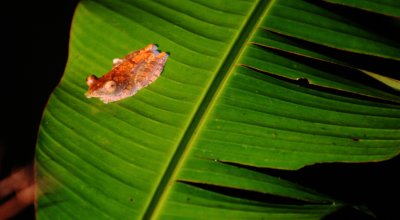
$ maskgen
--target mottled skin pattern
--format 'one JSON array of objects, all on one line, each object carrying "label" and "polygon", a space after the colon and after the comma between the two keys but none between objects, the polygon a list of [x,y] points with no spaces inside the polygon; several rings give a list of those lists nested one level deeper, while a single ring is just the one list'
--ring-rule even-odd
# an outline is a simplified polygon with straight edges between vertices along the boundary
[{"label": "mottled skin pattern", "polygon": [[142,49],[131,53],[121,59],[113,59],[113,69],[99,78],[93,75],[89,76],[86,82],[89,87],[89,91],[85,94],[87,98],[97,97],[105,103],[117,101],[134,95],[137,91],[155,81],[160,75],[163,69],[168,56],[165,52],[158,53],[157,46],[153,44],[150,44]]}]

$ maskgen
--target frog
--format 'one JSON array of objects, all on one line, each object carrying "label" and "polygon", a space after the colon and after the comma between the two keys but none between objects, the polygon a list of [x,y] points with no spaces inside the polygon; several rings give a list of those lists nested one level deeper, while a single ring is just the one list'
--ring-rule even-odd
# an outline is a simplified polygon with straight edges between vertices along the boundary
[{"label": "frog", "polygon": [[149,85],[158,79],[163,70],[169,55],[165,52],[159,52],[158,47],[154,44],[150,44],[142,49],[132,52],[121,58],[117,58],[113,59],[112,69],[100,77],[93,75],[89,75],[86,79],[86,83],[89,88],[85,94],[87,98],[98,98],[105,104],[121,100],[133,96],[141,89]]}]

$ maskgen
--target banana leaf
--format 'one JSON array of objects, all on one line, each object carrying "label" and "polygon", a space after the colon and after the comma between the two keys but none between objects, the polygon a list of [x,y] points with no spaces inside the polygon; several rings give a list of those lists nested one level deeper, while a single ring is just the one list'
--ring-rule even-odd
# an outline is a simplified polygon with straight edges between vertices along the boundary
[{"label": "banana leaf", "polygon": [[[272,1],[254,0],[229,1],[225,0],[82,0],[77,7],[72,25],[68,62],[62,80],[51,96],[44,113],[39,131],[36,151],[38,190],[43,193],[37,201],[37,219],[319,219],[345,206],[351,205],[286,180],[260,172],[259,168],[294,170],[317,163],[340,162],[357,163],[387,160],[400,153],[400,97],[398,92],[370,77],[364,72],[398,78],[400,51],[398,40],[343,13],[337,5],[328,2],[279,0]],[[132,97],[109,104],[85,97],[87,76],[93,74],[100,76],[111,68],[113,59],[142,48],[151,43],[157,44],[160,50],[168,52],[169,58],[159,79]],[[364,58],[377,64],[369,65],[362,62]],[[360,12],[358,5],[347,9]],[[366,19],[372,15],[362,11]]]}]

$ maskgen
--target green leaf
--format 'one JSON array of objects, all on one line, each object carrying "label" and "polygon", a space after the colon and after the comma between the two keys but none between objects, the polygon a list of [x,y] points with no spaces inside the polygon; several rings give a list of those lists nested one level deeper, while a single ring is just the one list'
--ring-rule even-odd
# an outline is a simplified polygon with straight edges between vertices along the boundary
[{"label": "green leaf", "polygon": [[395,79],[380,75],[372,72],[366,71],[364,71],[364,73],[372,77],[388,86],[396,90],[400,90],[400,81]]},{"label": "green leaf", "polygon": [[199,188],[184,185],[178,182],[173,187],[170,192],[175,196],[167,201],[160,214],[160,219],[203,219],[207,218],[212,219],[254,219],[259,218],[274,219],[320,219],[328,213],[333,211],[341,207],[335,205],[331,206],[323,205],[304,205],[300,206],[272,204],[258,203],[241,199],[233,198]]},{"label": "green leaf", "polygon": [[346,51],[399,60],[400,54],[399,47],[399,43],[386,36],[379,35],[365,28],[362,23],[355,19],[349,19],[348,16],[341,16],[330,9],[329,5],[307,1],[295,1],[285,0],[283,1],[276,1],[269,14],[262,22],[261,27],[270,30],[290,36],[338,49]]},{"label": "green leaf", "polygon": [[[386,160],[400,153],[400,108],[398,96],[373,85],[357,71],[359,64],[331,55],[330,51],[338,49],[364,56],[381,57],[379,62],[399,64],[400,54],[398,43],[351,20],[333,9],[311,1],[278,0],[274,1],[176,0],[161,1],[113,0],[84,0],[79,3],[72,26],[69,59],[63,78],[51,97],[44,113],[39,133],[36,158],[38,177],[44,179],[38,188],[46,193],[38,199],[38,219],[144,219],[220,219],[224,218],[249,219],[257,218],[274,219],[320,219],[347,204],[283,179],[260,172],[256,168],[288,169],[293,170],[316,163],[333,162],[365,162]],[[89,74],[101,75],[111,69],[111,60],[143,47],[150,43],[156,43],[161,51],[167,51],[170,56],[160,78],[131,98],[108,104],[83,96],[86,90],[85,79]],[[305,79],[312,85],[303,85],[298,79]],[[320,48],[309,47],[310,42]],[[383,67],[382,72],[390,72]]]},{"label": "green leaf", "polygon": [[399,97],[388,92],[385,92],[367,85],[365,85],[365,77],[362,72],[353,70],[348,68],[343,68],[315,61],[308,61],[304,59],[299,59],[295,56],[290,56],[290,54],[283,54],[276,51],[261,48],[254,46],[250,46],[245,50],[245,55],[240,62],[244,65],[257,69],[257,70],[295,80],[304,79],[308,83],[329,88],[360,94],[372,97],[390,100],[396,102],[400,102]]},{"label": "green leaf", "polygon": [[357,8],[365,10],[392,16],[400,17],[400,2],[396,0],[324,0],[326,1],[339,4]]}]

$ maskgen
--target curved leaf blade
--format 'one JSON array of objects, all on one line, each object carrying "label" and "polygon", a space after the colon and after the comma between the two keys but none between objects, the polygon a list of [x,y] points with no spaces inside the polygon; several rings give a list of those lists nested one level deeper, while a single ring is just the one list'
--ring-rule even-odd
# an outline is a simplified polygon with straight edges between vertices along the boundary
[{"label": "curved leaf blade", "polygon": [[338,4],[347,5],[345,6],[353,7],[365,10],[392,16],[400,17],[400,4],[398,1],[392,0],[349,0],[351,1],[347,0],[346,1],[342,0],[324,0],[326,1]]},{"label": "curved leaf blade", "polygon": [[290,36],[338,49],[358,53],[399,60],[400,55],[399,44],[398,42],[383,36],[378,35],[374,32],[368,30],[364,28],[355,21],[339,15],[334,12],[329,10],[325,5],[318,3],[318,4],[307,1],[302,1],[278,0],[274,6],[268,16],[266,16],[261,26],[266,29]]},{"label": "curved leaf blade", "polygon": [[263,72],[287,78],[293,80],[305,80],[308,84],[317,85],[323,87],[359,94],[384,100],[389,100],[395,102],[400,102],[399,96],[372,87],[364,84],[367,80],[363,72],[349,68],[341,68],[340,66],[328,64],[312,60],[305,59],[301,57],[295,56],[289,54],[267,49],[265,49],[255,46],[251,46],[246,49],[246,55],[241,60],[241,64],[248,67],[256,69]]},{"label": "curved leaf blade", "polygon": [[[201,212],[215,218],[230,215],[245,218],[251,216],[273,219],[288,218],[318,219],[344,205],[328,197],[280,179],[224,163],[285,169],[297,169],[308,164],[323,162],[358,162],[384,160],[399,153],[400,106],[347,97],[302,87],[287,81],[256,71],[254,63],[242,62],[255,54],[250,43],[254,33],[264,28],[262,21],[278,10],[282,1],[242,1],[228,5],[221,1],[135,1],[87,0],[80,3],[73,25],[69,60],[64,78],[52,96],[43,118],[39,135],[37,155],[39,176],[49,177],[54,184],[54,192],[39,199],[39,218],[52,219],[56,216],[76,219],[91,216],[100,219],[124,218],[131,216],[138,218],[197,218]],[[112,59],[151,42],[159,44],[161,50],[169,52],[170,57],[161,78],[134,97],[114,104],[105,105],[95,100],[87,100],[83,95],[85,90],[84,79],[88,74],[106,72]],[[274,204],[256,201],[201,188],[194,184],[209,185],[301,200],[305,205],[289,204]],[[329,82],[333,87],[348,86],[333,79]],[[265,71],[268,65],[260,64],[257,68]],[[196,10],[201,10],[210,14],[206,16]]]},{"label": "curved leaf blade", "polygon": [[324,205],[305,205],[301,206],[297,205],[281,205],[250,201],[248,200],[229,197],[206,190],[189,186],[179,183],[174,185],[171,193],[175,195],[174,197],[169,200],[160,212],[159,219],[202,219],[206,218],[213,219],[222,219],[226,218],[233,219],[245,219],[264,218],[276,220],[281,219],[320,219],[329,213],[339,209],[341,205],[328,206]]},{"label": "curved leaf blade", "polygon": [[187,183],[200,184],[205,183],[211,185],[226,187],[260,193],[284,197],[306,202],[325,204],[334,202],[333,200],[308,189],[281,179],[243,168],[239,168],[228,164],[221,163],[217,161],[212,161],[196,158],[191,158],[185,165],[177,178],[179,182]]},{"label": "curved leaf blade", "polygon": [[[249,165],[285,169],[297,169],[307,164],[325,161],[338,161],[357,162],[374,160],[382,156],[380,160],[387,159],[398,152],[399,107],[393,106],[369,106],[371,103],[353,100],[335,96],[328,96],[317,91],[312,91],[274,79],[244,68],[237,68],[228,85],[210,115],[204,128],[200,134],[194,149],[198,157],[215,158],[219,160]],[[376,146],[377,141],[381,144]]]},{"label": "curved leaf blade", "polygon": [[395,79],[391,78],[381,75],[367,71],[364,71],[364,73],[379,81],[392,88],[400,91],[400,81]]}]

